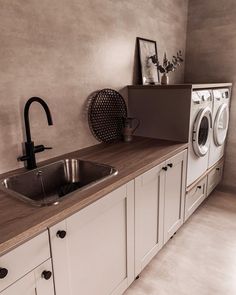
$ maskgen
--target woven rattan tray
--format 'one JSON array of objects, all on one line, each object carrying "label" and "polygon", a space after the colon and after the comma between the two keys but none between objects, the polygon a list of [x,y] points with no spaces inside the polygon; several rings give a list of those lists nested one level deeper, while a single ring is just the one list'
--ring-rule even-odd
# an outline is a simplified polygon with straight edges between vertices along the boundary
[{"label": "woven rattan tray", "polygon": [[110,89],[102,89],[94,94],[90,99],[90,102],[88,110],[88,118],[90,129],[96,139],[102,142],[112,142],[121,139],[124,119],[127,115],[127,108],[125,102],[123,98],[117,91]]}]

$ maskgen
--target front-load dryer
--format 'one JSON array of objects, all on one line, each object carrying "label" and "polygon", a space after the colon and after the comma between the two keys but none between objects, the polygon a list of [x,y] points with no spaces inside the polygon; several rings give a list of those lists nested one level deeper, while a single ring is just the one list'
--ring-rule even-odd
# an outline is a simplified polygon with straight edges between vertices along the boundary
[{"label": "front-load dryer", "polygon": [[223,88],[221,89],[214,89],[213,92],[213,130],[210,143],[210,148],[209,157],[208,168],[212,167],[213,165],[223,157],[224,153],[225,142],[227,134],[229,121],[229,110],[230,94],[230,90],[227,88]]},{"label": "front-load dryer", "polygon": [[212,132],[212,94],[211,90],[196,90],[192,92],[191,103],[189,137],[188,159],[187,170],[187,186],[191,185],[194,181],[198,179],[208,168],[208,161],[210,144]]}]

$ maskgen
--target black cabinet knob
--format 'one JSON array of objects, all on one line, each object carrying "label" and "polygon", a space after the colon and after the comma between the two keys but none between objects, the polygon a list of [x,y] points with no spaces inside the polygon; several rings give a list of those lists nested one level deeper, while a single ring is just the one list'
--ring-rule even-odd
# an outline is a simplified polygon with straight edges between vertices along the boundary
[{"label": "black cabinet knob", "polygon": [[52,273],[53,272],[49,271],[46,270],[42,272],[42,278],[46,279],[44,280],[49,280],[51,278],[52,274]]},{"label": "black cabinet knob", "polygon": [[63,230],[59,230],[56,235],[58,238],[64,239],[66,235],[66,231]]},{"label": "black cabinet knob", "polygon": [[170,163],[166,165],[169,166],[171,168],[174,166],[172,165],[174,164]]},{"label": "black cabinet knob", "polygon": [[0,279],[2,279],[6,277],[8,273],[8,270],[5,268],[1,268],[0,266]]},{"label": "black cabinet knob", "polygon": [[167,171],[168,167],[164,166],[166,167],[162,167],[162,170]]},{"label": "black cabinet knob", "polygon": [[198,189],[201,189],[203,187],[201,186],[197,186]]},{"label": "black cabinet knob", "polygon": [[219,171],[221,169],[218,167],[217,166],[216,171]]}]

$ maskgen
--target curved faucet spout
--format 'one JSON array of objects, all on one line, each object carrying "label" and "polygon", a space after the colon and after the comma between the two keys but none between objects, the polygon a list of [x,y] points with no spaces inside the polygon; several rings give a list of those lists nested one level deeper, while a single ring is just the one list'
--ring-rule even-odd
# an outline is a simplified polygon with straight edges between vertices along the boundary
[{"label": "curved faucet spout", "polygon": [[53,123],[50,111],[48,106],[44,100],[38,97],[31,97],[26,103],[25,105],[24,112],[25,127],[26,131],[26,136],[27,142],[31,142],[31,134],[29,120],[29,111],[30,105],[34,102],[38,102],[44,109],[47,117],[48,125],[53,125]]},{"label": "curved faucet spout", "polygon": [[53,125],[53,123],[50,111],[48,106],[44,100],[38,97],[32,97],[26,102],[24,110],[24,117],[26,133],[25,151],[25,155],[18,157],[18,160],[27,162],[26,168],[29,169],[33,169],[37,167],[35,154],[51,148],[52,147],[45,147],[44,145],[40,145],[34,146],[34,142],[31,139],[31,135],[29,119],[29,111],[30,107],[33,102],[38,102],[43,108],[45,112],[47,117],[48,125]]}]

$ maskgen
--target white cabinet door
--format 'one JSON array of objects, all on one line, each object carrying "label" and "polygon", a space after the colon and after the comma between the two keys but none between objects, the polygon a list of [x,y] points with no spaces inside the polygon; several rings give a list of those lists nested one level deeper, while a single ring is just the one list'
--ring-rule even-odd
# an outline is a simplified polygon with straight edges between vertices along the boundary
[{"label": "white cabinet door", "polygon": [[160,165],[159,165],[136,178],[135,181],[135,275],[137,276],[156,254],[161,248],[163,244],[163,210],[165,177],[165,173],[162,169],[165,163]]},{"label": "white cabinet door", "polygon": [[26,275],[1,292],[0,293],[2,295],[54,295],[54,288],[52,272],[51,260],[49,258],[49,260],[39,266],[34,270],[30,272]]},{"label": "white cabinet door", "polygon": [[[50,228],[50,233],[54,271],[56,295],[109,295],[122,294],[134,279],[134,182],[132,181],[116,190],[94,203],[68,218],[64,221]],[[63,230],[66,232],[66,236],[61,239],[57,233]]]},{"label": "white cabinet door", "polygon": [[164,213],[164,243],[166,243],[169,239],[179,228],[183,224],[184,208],[184,200],[186,184],[186,163],[187,153],[188,152],[184,151],[166,161],[166,167],[167,167],[165,183]]}]

